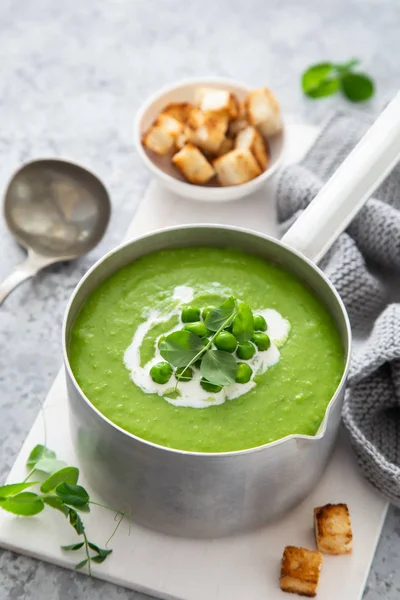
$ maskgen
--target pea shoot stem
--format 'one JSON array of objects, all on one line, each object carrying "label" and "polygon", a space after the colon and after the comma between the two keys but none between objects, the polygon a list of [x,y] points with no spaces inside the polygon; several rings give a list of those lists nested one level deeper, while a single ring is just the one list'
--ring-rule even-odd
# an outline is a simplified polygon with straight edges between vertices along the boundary
[{"label": "pea shoot stem", "polygon": [[88,570],[89,577],[93,576],[92,575],[91,570],[91,559],[89,551],[88,540],[86,534],[84,529],[82,534],[84,539],[85,549],[86,554],[87,558]]}]

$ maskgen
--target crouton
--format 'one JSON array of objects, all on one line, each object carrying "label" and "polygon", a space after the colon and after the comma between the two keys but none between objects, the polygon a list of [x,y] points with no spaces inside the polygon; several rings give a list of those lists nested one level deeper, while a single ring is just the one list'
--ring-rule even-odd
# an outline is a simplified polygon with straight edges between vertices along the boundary
[{"label": "crouton", "polygon": [[206,118],[205,113],[198,108],[191,106],[188,111],[187,120],[186,122],[189,127],[195,130],[203,125]]},{"label": "crouton", "polygon": [[280,132],[282,128],[282,121],[279,103],[273,93],[267,88],[260,88],[249,93],[246,99],[246,103],[247,117],[250,124],[258,126],[261,132],[265,137],[272,136]]},{"label": "crouton", "polygon": [[188,117],[190,111],[194,106],[187,102],[180,102],[178,103],[171,103],[166,106],[162,112],[169,115],[181,123],[185,123]]},{"label": "crouton", "polygon": [[238,133],[235,143],[235,148],[249,149],[252,152],[262,170],[266,169],[268,161],[268,155],[266,146],[263,138],[257,129],[253,126],[249,126]]},{"label": "crouton", "polygon": [[217,154],[220,147],[224,139],[228,124],[228,117],[223,114],[212,114],[208,113],[205,117],[202,125],[194,129],[190,137],[190,142],[206,152],[213,154]]},{"label": "crouton", "polygon": [[249,126],[249,122],[247,120],[239,118],[230,122],[228,127],[228,131],[227,133],[229,137],[234,138],[235,138],[238,133]]},{"label": "crouton", "polygon": [[249,150],[243,149],[235,149],[214,160],[213,165],[217,174],[218,179],[222,186],[238,185],[249,181],[260,175],[262,171],[253,155]]},{"label": "crouton", "polygon": [[287,546],[284,550],[281,566],[280,581],[280,585],[282,590],[287,592],[296,593],[303,596],[312,597],[316,596],[316,594],[323,558],[320,552],[292,546]]},{"label": "crouton", "polygon": [[193,132],[188,126],[184,126],[183,130],[178,136],[175,141],[176,148],[179,150],[183,148],[183,147],[186,143],[190,142]]},{"label": "crouton", "polygon": [[157,118],[155,125],[156,126],[160,127],[174,139],[176,139],[182,132],[185,126],[179,121],[173,117],[165,113],[161,113]]},{"label": "crouton", "polygon": [[164,155],[168,153],[174,145],[174,138],[163,128],[157,125],[154,125],[145,133],[142,139],[142,143],[145,147],[159,155]]},{"label": "crouton", "polygon": [[315,534],[317,546],[320,551],[329,554],[344,554],[352,552],[352,545],[353,539],[351,521],[349,511],[346,504],[327,505],[320,507],[314,509],[314,520]]},{"label": "crouton", "polygon": [[187,143],[181,150],[172,157],[172,161],[175,165],[189,182],[195,184],[201,184],[205,183],[214,176],[215,170],[203,155],[200,150],[190,143]]},{"label": "crouton", "polygon": [[227,153],[233,149],[234,143],[233,139],[229,138],[230,137],[225,137],[222,142],[218,150],[217,156],[221,156]]},{"label": "crouton", "polygon": [[195,103],[204,113],[213,112],[224,113],[231,119],[236,119],[239,113],[239,104],[235,96],[227,90],[212,88],[197,88],[195,92]]}]

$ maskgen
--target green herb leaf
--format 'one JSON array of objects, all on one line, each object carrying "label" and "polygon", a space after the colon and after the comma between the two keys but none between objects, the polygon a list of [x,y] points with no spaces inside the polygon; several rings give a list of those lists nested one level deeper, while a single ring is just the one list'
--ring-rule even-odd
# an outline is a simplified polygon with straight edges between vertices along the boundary
[{"label": "green herb leaf", "polygon": [[64,514],[67,518],[69,515],[70,510],[57,496],[53,495],[48,495],[50,496],[42,496],[42,499],[45,504],[53,508],[58,510]]},{"label": "green herb leaf", "polygon": [[77,508],[85,506],[88,504],[90,498],[86,490],[81,486],[77,485],[73,485],[66,483],[61,483],[56,487],[55,491],[57,496],[66,504]]},{"label": "green herb leaf", "polygon": [[338,91],[340,85],[338,80],[335,75],[334,66],[332,63],[327,62],[325,63],[320,63],[312,66],[303,73],[302,80],[302,87],[305,94],[312,98],[316,98],[328,96]]},{"label": "green herb leaf", "polygon": [[98,553],[98,555],[105,558],[110,554],[112,553],[112,550],[110,549],[102,549],[100,548],[96,545],[90,542],[88,542],[89,547],[94,551]]},{"label": "green herb leaf", "polygon": [[103,563],[107,557],[108,556],[104,556],[96,555],[98,556],[92,556],[90,560],[96,563]]},{"label": "green herb leaf", "polygon": [[58,460],[54,458],[42,458],[37,462],[35,466],[36,470],[41,471],[45,473],[50,475],[62,469],[67,466],[65,462]]},{"label": "green herb leaf", "polygon": [[40,482],[26,482],[22,483],[18,483],[5,485],[0,487],[0,498],[2,499],[14,496],[18,494],[24,490],[34,485],[36,485]]},{"label": "green herb leaf", "polygon": [[201,363],[200,368],[201,375],[211,383],[218,385],[228,385],[234,382],[236,377],[237,365],[235,358],[230,353],[218,350],[213,350],[207,352],[204,356]]},{"label": "green herb leaf", "polygon": [[84,526],[82,521],[76,510],[72,509],[69,509],[69,520],[72,527],[74,528],[78,535],[82,535],[84,532]]},{"label": "green herb leaf", "polygon": [[208,329],[215,332],[219,330],[224,324],[234,313],[236,309],[236,301],[234,297],[231,297],[226,300],[218,307],[211,310],[205,319],[205,323]]},{"label": "green herb leaf", "polygon": [[43,458],[50,458],[48,459],[56,458],[56,454],[45,446],[40,444],[34,447],[29,456],[26,465],[31,470],[37,463],[37,462]]},{"label": "green herb leaf", "polygon": [[82,561],[75,566],[76,571],[77,570],[81,569],[87,564],[88,560],[89,559],[86,559]]},{"label": "green herb leaf", "polygon": [[7,511],[20,516],[32,516],[41,512],[44,508],[43,500],[37,494],[30,492],[23,492],[18,495],[0,500],[0,507]]},{"label": "green herb leaf", "polygon": [[345,73],[341,79],[341,87],[344,95],[352,102],[360,102],[365,101],[372,97],[374,93],[374,84],[371,78],[366,75],[358,73]]},{"label": "green herb leaf", "polygon": [[65,551],[76,551],[80,549],[84,546],[84,542],[80,542],[80,543],[73,544],[71,545],[61,546],[61,549]]},{"label": "green herb leaf", "polygon": [[166,337],[160,344],[160,352],[163,358],[176,367],[185,367],[198,355],[200,351],[204,349],[206,342],[194,333],[184,330],[174,332]]},{"label": "green herb leaf", "polygon": [[47,479],[43,483],[40,488],[43,493],[47,493],[55,489],[58,485],[62,483],[66,483],[75,485],[77,483],[79,475],[79,470],[75,467],[66,467],[54,473]]},{"label": "green herb leaf", "polygon": [[239,342],[249,341],[254,333],[254,319],[253,314],[249,306],[244,303],[240,303],[238,309],[238,313],[234,320],[232,328],[232,332]]}]

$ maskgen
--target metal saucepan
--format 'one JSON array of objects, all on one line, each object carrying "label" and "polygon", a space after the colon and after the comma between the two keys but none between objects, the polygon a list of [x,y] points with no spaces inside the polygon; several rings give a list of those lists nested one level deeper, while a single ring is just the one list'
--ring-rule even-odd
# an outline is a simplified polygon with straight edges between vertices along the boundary
[{"label": "metal saucepan", "polygon": [[[248,230],[217,225],[184,226],[154,232],[123,245],[108,254],[89,271],[74,291],[64,321],[63,342],[73,441],[85,474],[92,487],[114,507],[131,506],[134,520],[140,524],[169,534],[198,537],[215,537],[250,530],[276,518],[301,501],[321,478],[333,448],[339,425],[350,356],[351,330],[345,307],[333,286],[315,264],[326,252],[363,204],[400,158],[400,97],[399,93],[304,213],[280,241]],[[162,249],[194,245],[237,247],[279,264],[302,279],[323,301],[333,316],[342,339],[346,360],[343,377],[329,404],[317,435],[313,436],[295,434],[254,449],[214,454],[187,452],[166,448],[143,440],[123,430],[104,417],[87,399],[75,380],[68,359],[68,342],[72,325],[83,302],[98,285],[117,270],[141,256]]]}]

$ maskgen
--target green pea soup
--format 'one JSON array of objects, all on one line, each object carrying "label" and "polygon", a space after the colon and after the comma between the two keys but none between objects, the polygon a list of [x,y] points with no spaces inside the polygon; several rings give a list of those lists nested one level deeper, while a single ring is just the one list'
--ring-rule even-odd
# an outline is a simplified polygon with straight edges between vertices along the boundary
[{"label": "green pea soup", "polygon": [[[326,408],[340,381],[344,368],[344,353],[340,337],[332,317],[320,299],[294,275],[279,266],[253,255],[234,249],[191,247],[156,252],[142,257],[111,275],[85,301],[72,328],[69,344],[69,361],[76,380],[89,401],[106,417],[125,430],[145,440],[174,449],[199,452],[219,452],[236,451],[259,446],[292,434],[315,435],[324,416]],[[176,304],[173,292],[179,286],[189,286],[195,294],[189,305],[200,308],[221,303],[229,295],[234,295],[252,307],[254,313],[265,308],[276,309],[291,325],[287,341],[279,348],[280,357],[278,362],[254,378],[255,386],[242,395],[215,406],[211,404],[205,408],[175,406],[156,393],[147,393],[134,383],[124,361],[124,354],[138,328],[152,309],[167,310]],[[157,337],[166,332],[166,325],[161,323],[154,326],[140,349],[141,362],[145,364],[154,357]]]}]

